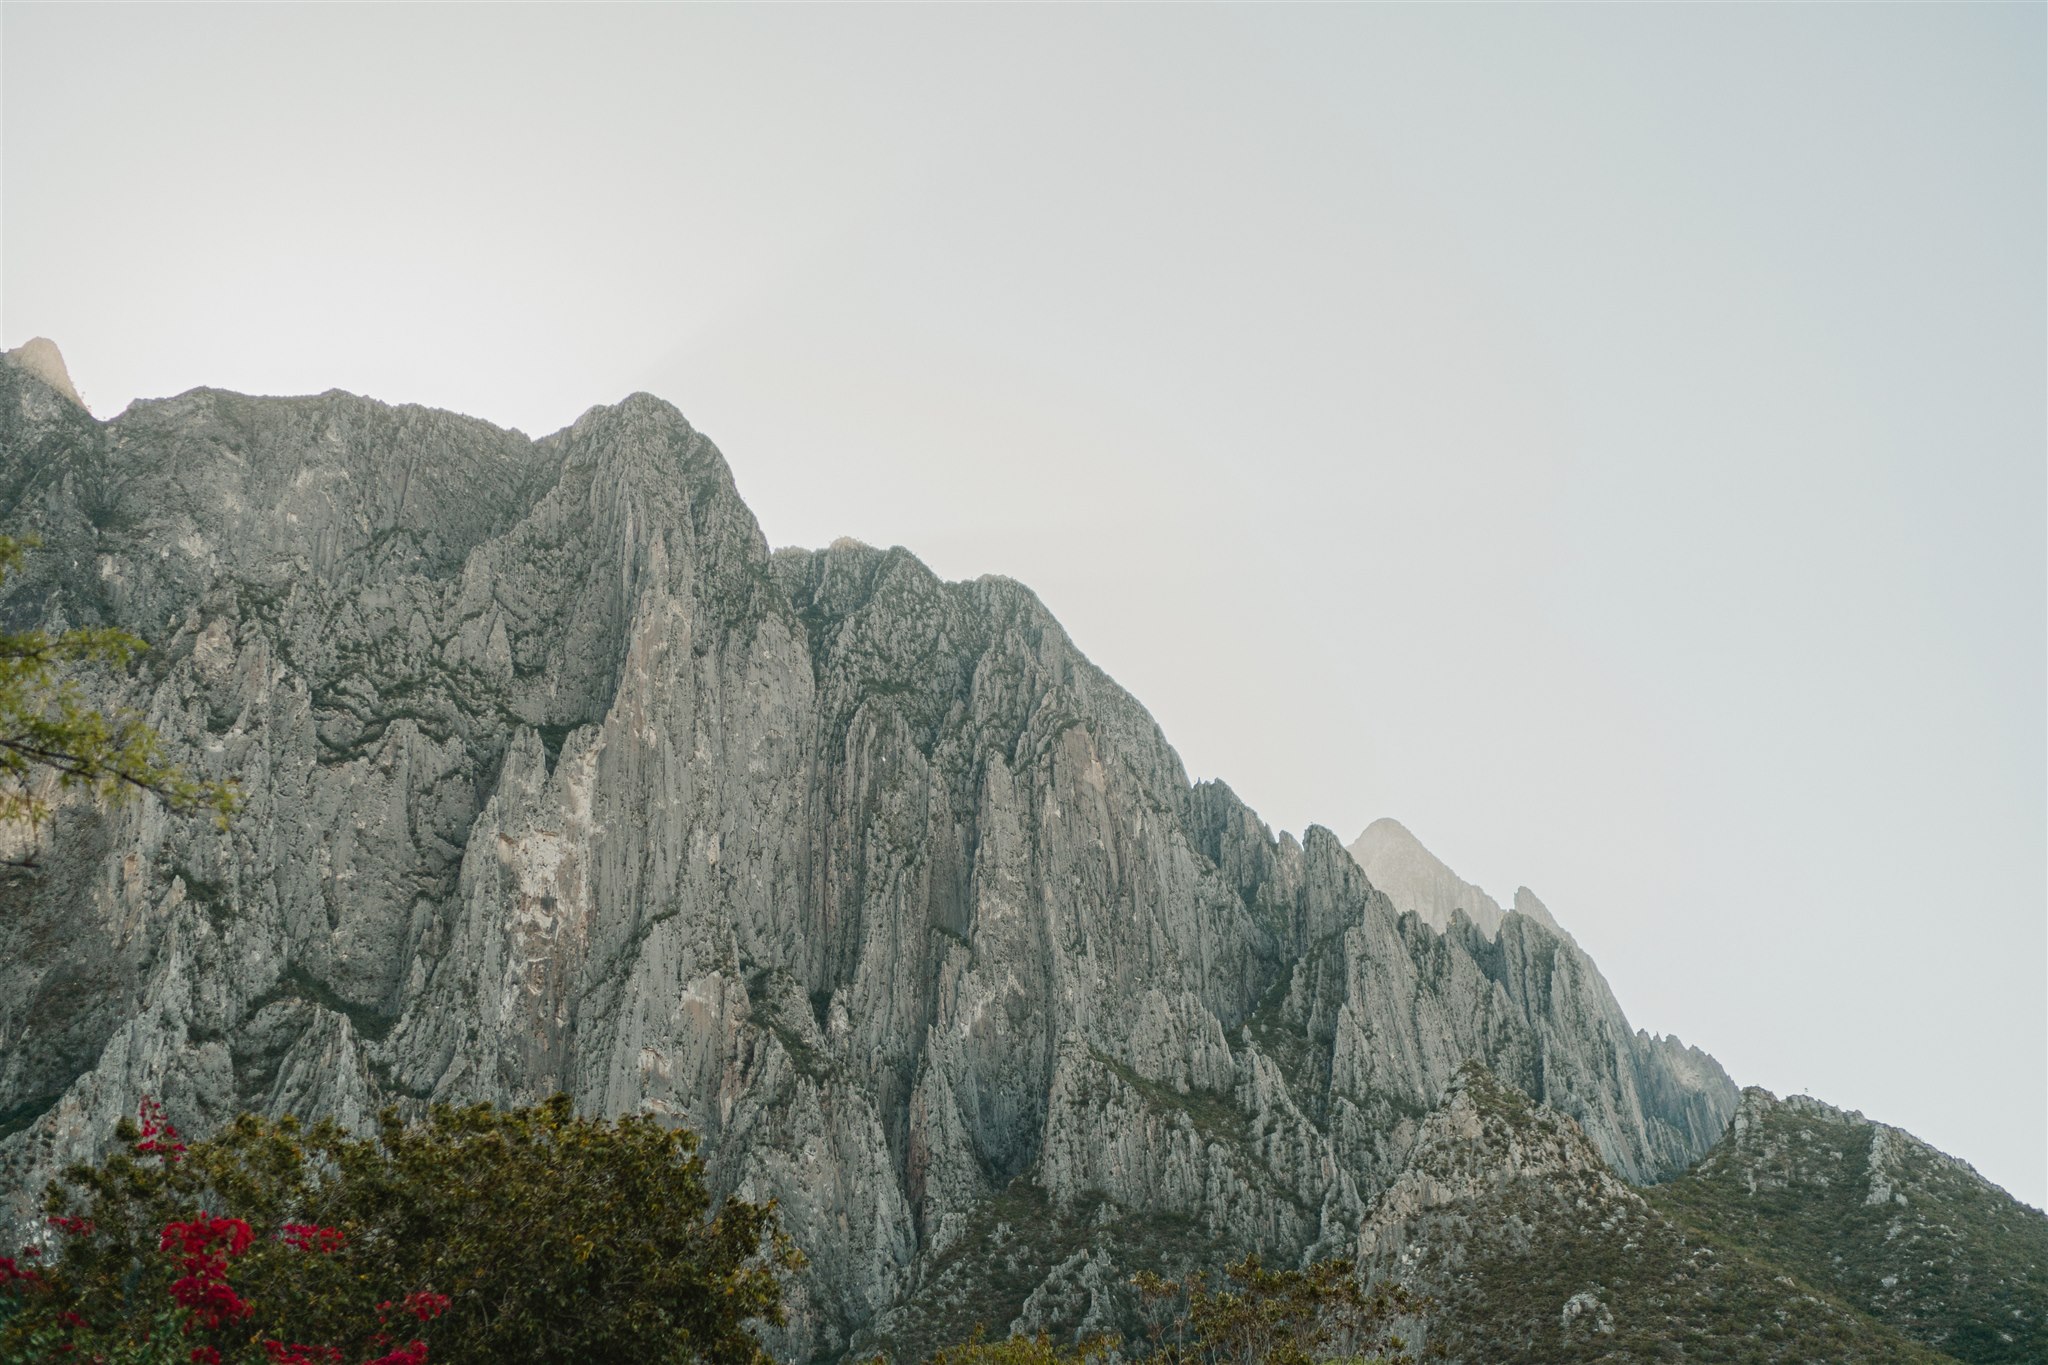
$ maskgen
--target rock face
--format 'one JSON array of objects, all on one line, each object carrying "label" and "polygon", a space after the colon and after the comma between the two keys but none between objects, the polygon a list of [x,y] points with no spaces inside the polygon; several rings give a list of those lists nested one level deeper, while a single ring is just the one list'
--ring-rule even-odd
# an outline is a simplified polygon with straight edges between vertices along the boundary
[{"label": "rock face", "polygon": [[[1367,873],[1374,886],[1386,894],[1399,910],[1415,913],[1428,925],[1441,931],[1449,927],[1454,916],[1463,913],[1488,937],[1495,937],[1506,914],[1498,902],[1479,887],[1462,879],[1425,847],[1405,826],[1391,818],[1380,818],[1367,827],[1347,849]],[[1542,903],[1526,887],[1517,889],[1512,908],[1558,933],[1563,933]]]},{"label": "rock face", "polygon": [[1376,1202],[1358,1235],[1356,1254],[1368,1274],[1430,1296],[1435,1306],[1406,1333],[1456,1363],[1676,1360],[1937,1362],[1948,1359],[1858,1312],[1854,1307],[1751,1253],[1739,1239],[1708,1235],[1659,1211],[1652,1200],[1615,1177],[1575,1122],[1503,1085],[1479,1065],[1470,1064],[1417,1129],[1400,1172]]},{"label": "rock face", "polygon": [[1696,1169],[1671,1185],[1647,1193],[1653,1204],[1704,1235],[1743,1240],[1750,1248],[1898,1330],[1960,1361],[2035,1363],[2048,1359],[2048,1216],[2013,1199],[1970,1167],[1899,1130],[1800,1095],[1782,1099],[1750,1087],[1726,1136]]},{"label": "rock face", "polygon": [[16,1207],[59,1162],[94,1153],[144,1092],[197,1132],[245,1108],[362,1121],[382,1104],[475,1098],[521,1103],[561,1089],[593,1113],[656,1112],[699,1130],[720,1188],[776,1199],[811,1260],[777,1351],[801,1359],[876,1341],[911,1349],[971,1310],[977,1321],[1067,1327],[1109,1314],[1126,1266],[1259,1247],[1288,1256],[1342,1249],[1462,1064],[1475,1058],[1578,1121],[1611,1168],[1634,1181],[1675,1175],[1720,1138],[1737,1092],[1709,1057],[1631,1030],[1589,959],[1531,916],[1434,928],[1391,904],[1327,830],[1276,836],[1221,784],[1193,785],[1144,708],[1083,659],[1030,591],[1002,578],[945,584],[903,549],[768,550],[719,453],[669,405],[639,394],[537,442],[474,420],[338,394],[274,401],[200,389],[98,422],[20,366],[0,366],[0,528],[43,541],[0,599],[9,626],[119,624],[158,646],[107,700],[140,706],[193,768],[242,781],[247,807],[226,834],[148,806],[65,806],[41,838],[40,869],[0,888],[0,1176]]},{"label": "rock face", "polygon": [[0,359],[25,371],[39,380],[48,388],[81,408],[85,406],[71,380],[59,348],[48,338],[34,337],[19,347],[0,353]]}]

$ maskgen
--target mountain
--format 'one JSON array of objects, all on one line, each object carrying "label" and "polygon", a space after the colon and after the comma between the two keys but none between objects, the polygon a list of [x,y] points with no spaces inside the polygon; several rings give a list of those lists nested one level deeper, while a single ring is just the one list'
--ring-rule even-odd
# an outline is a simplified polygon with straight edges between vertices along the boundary
[{"label": "mountain", "polygon": [[[1347,850],[1364,869],[1375,887],[1385,893],[1398,909],[1416,914],[1426,923],[1442,932],[1456,914],[1463,913],[1488,937],[1496,936],[1505,914],[1498,902],[1477,886],[1465,881],[1426,848],[1403,824],[1391,818],[1380,818],[1367,827]],[[1517,890],[1512,909],[1561,934],[1562,930],[1534,893],[1524,887]]]},{"label": "mountain", "polygon": [[1467,1061],[1573,1118],[1603,1162],[1631,1182],[1676,1176],[1721,1138],[1739,1094],[1711,1057],[1631,1028],[1590,959],[1535,915],[1434,926],[1391,903],[1327,829],[1275,835],[1221,783],[1193,784],[1145,709],[1082,656],[1031,592],[1004,578],[944,583],[906,551],[853,544],[771,553],[716,447],[664,401],[638,394],[539,440],[463,417],[345,395],[258,399],[203,388],[96,421],[31,365],[0,364],[0,529],[42,542],[0,595],[6,626],[120,625],[156,644],[137,671],[96,696],[142,708],[185,763],[242,782],[246,806],[227,832],[143,805],[64,804],[40,837],[36,869],[0,883],[0,1184],[16,1213],[61,1163],[96,1152],[144,1093],[197,1133],[246,1108],[365,1122],[381,1105],[570,1094],[588,1112],[662,1114],[698,1130],[718,1189],[773,1198],[810,1261],[775,1349],[787,1359],[833,1356],[868,1341],[915,1349],[966,1321],[1060,1327],[1106,1313],[1129,1266],[1207,1263],[1255,1246],[1286,1259],[1343,1250]]},{"label": "mountain", "polygon": [[2015,1364],[2048,1360],[2048,1216],[2019,1203],[1968,1166],[1899,1130],[1799,1095],[1780,1099],[1750,1087],[1725,1138],[1693,1171],[1645,1196],[1673,1221],[1768,1260],[1897,1330],[1960,1361]]},{"label": "mountain", "polygon": [[32,375],[50,390],[82,409],[86,406],[73,385],[59,348],[46,337],[35,337],[20,346],[0,354],[0,360]]},{"label": "mountain", "polygon": [[1677,1360],[1764,1362],[1933,1362],[1949,1360],[1782,1267],[1664,1213],[1655,1192],[1640,1192],[1615,1177],[1572,1120],[1521,1095],[1476,1064],[1468,1064],[1417,1130],[1400,1174],[1381,1195],[1358,1234],[1357,1255],[1374,1275],[1430,1296],[1435,1306],[1410,1331],[1411,1339],[1442,1351],[1450,1362],[1607,1362]]}]

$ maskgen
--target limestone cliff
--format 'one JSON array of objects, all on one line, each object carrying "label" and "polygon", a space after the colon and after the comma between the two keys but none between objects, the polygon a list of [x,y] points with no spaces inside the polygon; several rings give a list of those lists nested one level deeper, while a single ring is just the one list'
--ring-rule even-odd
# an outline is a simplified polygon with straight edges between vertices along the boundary
[{"label": "limestone cliff", "polygon": [[716,448],[664,401],[638,394],[539,441],[466,418],[345,395],[263,400],[203,389],[97,421],[23,366],[0,366],[0,529],[42,540],[0,602],[9,625],[119,624],[158,646],[109,699],[141,707],[194,768],[242,781],[248,805],[226,834],[148,806],[66,805],[41,839],[40,868],[0,888],[0,1179],[17,1204],[60,1162],[95,1151],[145,1091],[196,1132],[246,1107],[362,1121],[381,1105],[460,1097],[523,1102],[563,1089],[590,1112],[654,1111],[701,1131],[720,1187],[778,1200],[810,1263],[777,1350],[793,1358],[929,1337],[970,1306],[989,1325],[1084,1322],[1133,1262],[1259,1246],[1288,1255],[1347,1248],[1425,1115],[1473,1058],[1576,1119],[1613,1170],[1634,1181],[1676,1174],[1722,1135],[1737,1091],[1709,1057],[1631,1030],[1589,959],[1531,915],[1507,915],[1496,934],[1399,913],[1327,830],[1275,835],[1222,784],[1193,785],[1146,710],[1082,657],[1030,591],[1002,578],[943,583],[903,549],[769,550]]}]

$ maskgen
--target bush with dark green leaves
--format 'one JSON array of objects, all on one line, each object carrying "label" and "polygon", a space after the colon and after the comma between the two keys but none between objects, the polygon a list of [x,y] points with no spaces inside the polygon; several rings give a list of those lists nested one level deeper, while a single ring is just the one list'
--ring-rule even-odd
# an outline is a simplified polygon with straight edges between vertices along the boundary
[{"label": "bush with dark green leaves", "polygon": [[436,1106],[416,1125],[387,1110],[373,1139],[356,1139],[334,1124],[242,1117],[212,1138],[184,1145],[151,1107],[120,1133],[127,1147],[96,1166],[74,1166],[49,1190],[50,1254],[10,1259],[0,1278],[0,1360],[196,1361],[416,1365],[503,1365],[608,1361],[766,1365],[753,1324],[782,1322],[782,1276],[803,1264],[767,1206],[729,1198],[714,1209],[693,1135],[646,1118],[581,1119],[561,1096],[528,1110]]}]

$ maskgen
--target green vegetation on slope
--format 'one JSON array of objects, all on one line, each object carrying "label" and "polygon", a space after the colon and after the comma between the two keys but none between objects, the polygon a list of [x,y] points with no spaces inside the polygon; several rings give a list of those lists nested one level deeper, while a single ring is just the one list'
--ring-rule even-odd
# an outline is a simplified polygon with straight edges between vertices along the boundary
[{"label": "green vegetation on slope", "polygon": [[1693,1234],[1756,1257],[1839,1297],[1901,1333],[1972,1365],[2020,1365],[2048,1361],[2048,1219],[1983,1180],[1975,1171],[1899,1131],[1797,1096],[1780,1101],[1759,1090],[1749,1090],[1731,1132],[1692,1173],[1643,1193],[1660,1212]]},{"label": "green vegetation on slope", "polygon": [[1527,1180],[1487,1203],[1460,1210],[1471,1231],[1463,1243],[1463,1263],[1448,1271],[1433,1339],[1467,1362],[1693,1361],[1748,1365],[1752,1362],[1938,1362],[1944,1357],[1900,1336],[1838,1300],[1740,1252],[1716,1246],[1642,1206],[1626,1207],[1564,1197],[1566,1192]]},{"label": "green vegetation on slope", "polygon": [[1426,1326],[1430,1345],[1463,1362],[1742,1362],[1937,1362],[1944,1358],[1780,1268],[1669,1219],[1606,1169],[1575,1124],[1470,1066],[1426,1122],[1408,1167],[1368,1223],[1372,1271],[1438,1300]]}]

